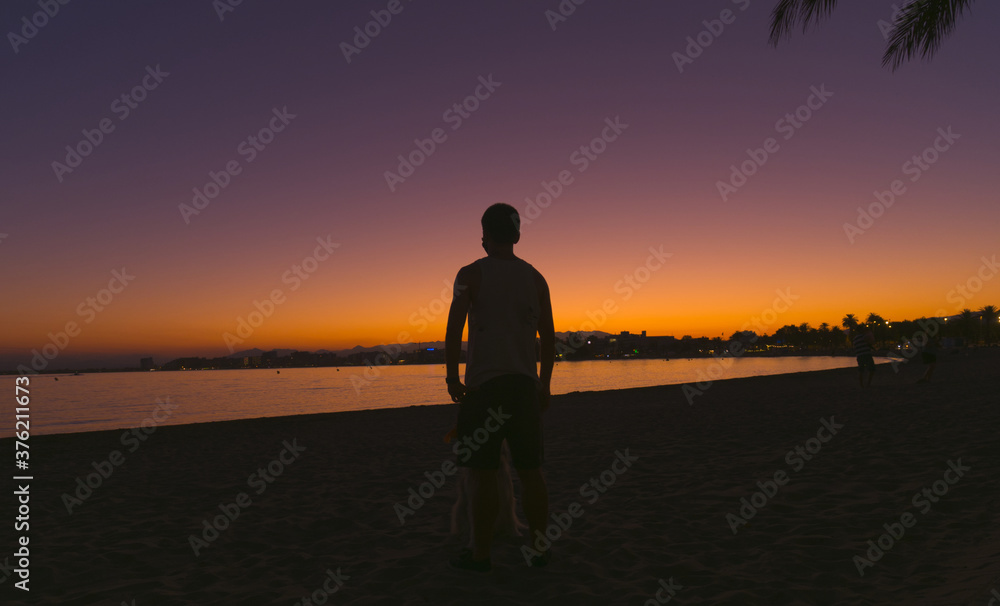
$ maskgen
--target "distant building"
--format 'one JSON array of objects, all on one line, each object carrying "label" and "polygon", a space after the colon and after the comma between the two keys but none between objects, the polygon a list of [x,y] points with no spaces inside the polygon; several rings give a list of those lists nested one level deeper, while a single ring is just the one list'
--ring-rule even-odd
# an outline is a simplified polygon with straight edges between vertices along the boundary
[{"label": "distant building", "polygon": [[155,365],[152,357],[140,358],[140,368],[144,371],[155,370]]}]

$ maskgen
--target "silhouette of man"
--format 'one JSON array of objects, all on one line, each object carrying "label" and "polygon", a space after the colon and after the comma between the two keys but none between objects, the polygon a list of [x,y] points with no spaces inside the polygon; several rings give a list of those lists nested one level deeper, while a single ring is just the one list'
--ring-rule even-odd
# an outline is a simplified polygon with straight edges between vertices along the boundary
[{"label": "silhouette of man", "polygon": [[[859,383],[861,387],[870,386],[875,370],[875,365],[872,354],[875,343],[873,334],[870,328],[864,322],[856,325],[852,331],[851,338],[859,369]],[[864,378],[866,369],[868,373],[868,379],[866,384]]]},{"label": "silhouette of man", "polygon": [[928,336],[925,344],[921,349],[921,355],[922,361],[926,368],[924,375],[916,382],[921,383],[926,383],[930,381],[936,365],[938,348],[940,344],[940,338]]},{"label": "silhouette of man", "polygon": [[[513,247],[520,239],[520,217],[513,207],[503,203],[490,206],[482,216],[482,244],[488,255],[458,270],[446,333],[446,379],[450,396],[459,404],[456,451],[459,466],[470,468],[471,484],[473,550],[463,552],[450,561],[453,567],[484,572],[491,569],[490,550],[498,507],[497,478],[502,442],[507,439],[513,465],[521,479],[523,508],[532,539],[544,533],[548,516],[548,491],[542,474],[543,442],[541,415],[548,407],[555,352],[554,327],[548,286],[542,275],[529,264],[513,254]],[[466,316],[469,320],[468,347],[464,385],[457,375]],[[548,550],[531,559],[531,566],[544,566],[549,560]],[[540,338],[540,374],[536,365],[536,333]]]}]

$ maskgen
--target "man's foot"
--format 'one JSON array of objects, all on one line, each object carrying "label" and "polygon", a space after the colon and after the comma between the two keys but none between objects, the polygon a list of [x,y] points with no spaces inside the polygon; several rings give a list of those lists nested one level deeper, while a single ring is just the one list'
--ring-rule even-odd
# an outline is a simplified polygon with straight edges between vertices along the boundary
[{"label": "man's foot", "polygon": [[451,566],[458,569],[480,572],[488,572],[492,569],[490,557],[483,560],[477,560],[473,559],[473,555],[471,550],[466,549],[461,552],[450,560]]},{"label": "man's foot", "polygon": [[530,566],[532,567],[539,568],[547,566],[551,559],[551,548],[543,552],[539,555],[531,557]]}]

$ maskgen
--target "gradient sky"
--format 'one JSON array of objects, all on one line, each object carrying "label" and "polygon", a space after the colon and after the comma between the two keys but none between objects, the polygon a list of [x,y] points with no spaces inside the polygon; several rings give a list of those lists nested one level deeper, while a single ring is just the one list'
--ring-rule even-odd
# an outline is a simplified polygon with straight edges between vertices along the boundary
[{"label": "gradient sky", "polygon": [[[403,9],[348,64],[341,47],[388,2],[244,2],[220,19],[210,0],[69,4],[14,53],[9,37],[0,55],[4,83],[0,247],[0,369],[13,369],[72,321],[81,327],[52,367],[88,361],[135,363],[139,356],[223,355],[230,352],[223,338],[276,288],[286,297],[238,348],[336,349],[394,341],[405,330],[413,341],[442,340],[446,314],[429,311],[461,266],[481,256],[479,218],[489,203],[506,202],[521,210],[564,170],[574,181],[529,225],[515,251],[541,271],[550,283],[557,331],[576,329],[609,298],[617,310],[594,327],[609,332],[726,336],[771,306],[779,288],[799,297],[765,332],[793,323],[838,323],[844,314],[876,312],[891,320],[1000,304],[1000,278],[987,281],[959,306],[954,292],[1000,251],[996,166],[1000,155],[1000,43],[995,33],[1000,4],[977,2],[932,62],[912,61],[893,73],[879,64],[885,44],[877,21],[891,19],[892,1],[842,2],[830,20],[771,49],[766,43],[773,0],[585,3],[553,30],[544,13],[559,2],[402,2]],[[391,192],[384,175],[438,127],[448,136],[413,174]],[[868,230],[849,241],[843,227],[898,178],[907,189]],[[724,201],[716,184],[772,136],[779,150]],[[52,166],[106,117],[115,129],[60,183]],[[178,207],[234,160],[241,170],[209,205],[186,223]],[[673,57],[727,8],[736,18],[681,74]],[[284,107],[296,117],[251,162],[236,149]],[[443,114],[490,74],[501,85],[455,130]],[[581,172],[570,156],[616,117],[629,127]],[[822,86],[834,94],[787,140],[775,124]],[[913,183],[903,164],[929,147],[948,126],[961,136]],[[158,65],[168,74],[126,118],[111,105]],[[297,288],[282,277],[328,237],[340,246]],[[660,247],[673,256],[626,300],[620,282]],[[122,268],[136,277],[98,314],[79,309]],[[0,9],[0,27],[16,33],[39,6],[27,0],[8,0]],[[422,306],[432,321],[417,322]]]}]

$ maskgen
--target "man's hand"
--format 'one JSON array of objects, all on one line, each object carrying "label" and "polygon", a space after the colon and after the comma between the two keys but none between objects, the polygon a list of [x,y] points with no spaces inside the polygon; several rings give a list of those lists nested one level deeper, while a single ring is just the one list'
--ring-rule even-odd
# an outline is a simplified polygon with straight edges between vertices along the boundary
[{"label": "man's hand", "polygon": [[448,391],[454,403],[460,403],[466,394],[467,392],[466,387],[460,382],[448,383]]},{"label": "man's hand", "polygon": [[549,388],[544,386],[539,386],[538,391],[539,404],[540,406],[540,411],[544,413],[549,406],[551,394]]}]

